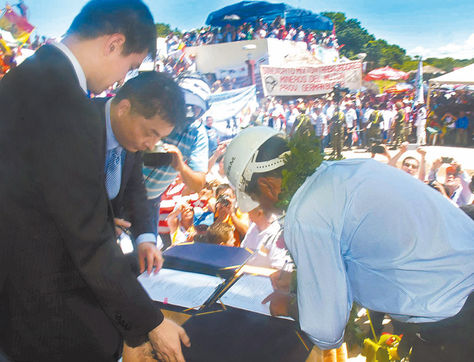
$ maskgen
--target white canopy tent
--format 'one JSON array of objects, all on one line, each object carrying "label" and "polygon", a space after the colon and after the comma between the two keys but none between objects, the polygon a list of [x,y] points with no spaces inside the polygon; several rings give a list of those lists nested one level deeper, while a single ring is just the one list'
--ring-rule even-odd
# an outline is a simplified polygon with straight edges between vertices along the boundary
[{"label": "white canopy tent", "polygon": [[474,85],[474,63],[465,67],[458,69],[454,71],[435,78],[429,80],[428,98],[427,103],[429,107],[429,104],[432,87],[437,87],[444,84],[453,84]]},{"label": "white canopy tent", "polygon": [[440,84],[438,85],[447,84],[474,84],[474,63],[465,67],[461,68],[449,73],[443,75],[439,77],[435,78],[429,80],[430,86],[433,84]]}]

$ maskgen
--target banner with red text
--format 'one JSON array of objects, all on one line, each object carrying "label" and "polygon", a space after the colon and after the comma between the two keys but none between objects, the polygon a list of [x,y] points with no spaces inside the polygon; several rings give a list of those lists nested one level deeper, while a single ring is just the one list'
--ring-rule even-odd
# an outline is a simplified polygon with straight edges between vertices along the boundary
[{"label": "banner with red text", "polygon": [[335,85],[339,84],[340,87],[348,88],[351,90],[356,90],[361,88],[362,72],[362,66],[361,61],[351,61],[338,64],[297,67],[278,67],[267,65],[261,65],[260,69],[263,88],[265,96],[294,96],[323,94],[331,92]]}]

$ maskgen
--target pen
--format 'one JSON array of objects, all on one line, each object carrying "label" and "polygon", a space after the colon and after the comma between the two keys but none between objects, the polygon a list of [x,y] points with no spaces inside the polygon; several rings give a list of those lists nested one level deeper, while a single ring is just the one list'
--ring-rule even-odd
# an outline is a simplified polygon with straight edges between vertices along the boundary
[{"label": "pen", "polygon": [[130,229],[119,225],[115,225],[120,229],[126,234],[130,236],[131,234],[131,233]]},{"label": "pen", "polygon": [[278,281],[281,281],[282,275],[283,273],[281,272],[286,271],[285,268],[288,263],[288,260],[285,260],[285,262],[282,268],[281,269]]}]

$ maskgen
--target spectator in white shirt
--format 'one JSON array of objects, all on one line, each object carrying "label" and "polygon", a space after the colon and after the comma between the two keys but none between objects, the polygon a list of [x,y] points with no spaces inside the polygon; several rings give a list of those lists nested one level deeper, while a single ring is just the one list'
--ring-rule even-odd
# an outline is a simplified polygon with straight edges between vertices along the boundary
[{"label": "spectator in white shirt", "polygon": [[416,105],[415,118],[415,124],[417,131],[417,144],[421,145],[425,145],[426,143],[426,120],[427,114],[426,109],[423,103],[419,103]]},{"label": "spectator in white shirt", "polygon": [[252,222],[242,242],[241,246],[255,251],[254,255],[248,263],[249,265],[265,267],[271,267],[281,269],[289,259],[288,254],[282,243],[278,243],[279,238],[282,237],[282,229],[279,223],[274,218],[271,212],[265,211],[259,206],[249,212],[249,217]]}]

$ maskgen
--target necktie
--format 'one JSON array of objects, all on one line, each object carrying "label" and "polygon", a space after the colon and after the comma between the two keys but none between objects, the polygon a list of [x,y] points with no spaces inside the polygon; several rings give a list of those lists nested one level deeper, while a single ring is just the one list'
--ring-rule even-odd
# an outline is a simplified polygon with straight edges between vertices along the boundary
[{"label": "necktie", "polygon": [[120,189],[121,177],[121,159],[122,147],[117,147],[112,149],[107,152],[106,173],[106,187],[108,195],[110,200],[114,199],[117,195]]}]

